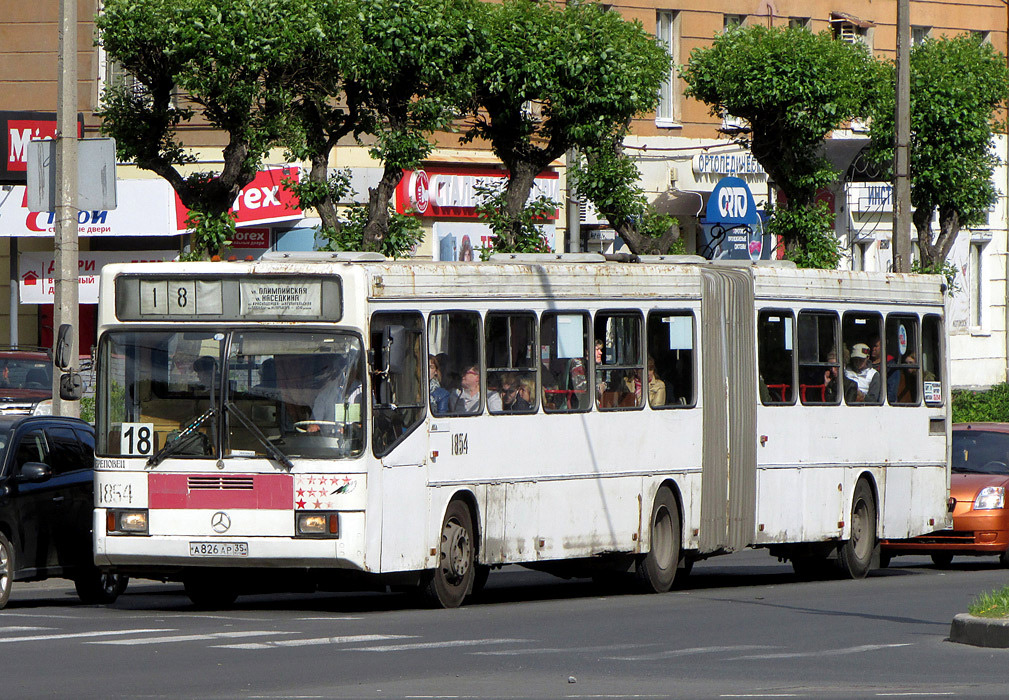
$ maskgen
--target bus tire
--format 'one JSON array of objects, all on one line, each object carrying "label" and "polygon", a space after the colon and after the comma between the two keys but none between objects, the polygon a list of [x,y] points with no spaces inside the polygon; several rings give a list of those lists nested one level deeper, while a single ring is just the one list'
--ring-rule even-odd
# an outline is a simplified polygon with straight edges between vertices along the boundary
[{"label": "bus tire", "polygon": [[843,572],[854,579],[864,578],[870,570],[873,552],[877,544],[877,530],[876,507],[872,491],[866,479],[859,479],[854,489],[851,512],[851,533],[849,538],[841,547],[838,560]]},{"label": "bus tire", "polygon": [[444,517],[439,541],[438,552],[439,560],[435,570],[427,572],[422,589],[423,596],[433,607],[448,608],[459,607],[472,590],[476,572],[475,541],[472,517],[469,507],[462,500],[453,500],[449,504]]},{"label": "bus tire", "polygon": [[951,552],[942,551],[940,552],[936,552],[930,555],[931,560],[936,567],[942,569],[948,568],[952,563],[954,556]]},{"label": "bus tire", "polygon": [[650,534],[650,549],[648,553],[639,557],[635,567],[635,575],[639,588],[646,592],[662,593],[671,589],[676,577],[681,546],[679,511],[674,497],[669,489],[664,486],[659,488],[654,501],[649,522]]},{"label": "bus tire", "polygon": [[7,537],[0,531],[0,609],[4,608],[7,604],[10,597],[13,584],[15,568],[15,563],[13,546]]},{"label": "bus tire", "polygon": [[74,579],[75,589],[80,600],[86,604],[112,604],[127,589],[129,578],[115,573],[103,572],[90,566],[86,571],[77,575]]},{"label": "bus tire", "polygon": [[184,591],[195,607],[205,610],[210,610],[230,608],[237,598],[237,590],[231,582],[223,578],[219,579],[211,575],[205,574],[196,574],[185,577],[184,582]]}]

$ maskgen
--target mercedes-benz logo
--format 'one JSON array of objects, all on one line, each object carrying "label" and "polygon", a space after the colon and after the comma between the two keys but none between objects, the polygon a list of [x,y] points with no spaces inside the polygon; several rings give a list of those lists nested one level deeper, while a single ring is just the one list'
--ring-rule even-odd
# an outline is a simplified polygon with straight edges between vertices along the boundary
[{"label": "mercedes-benz logo", "polygon": [[211,520],[211,525],[214,531],[218,533],[224,533],[231,527],[231,519],[225,512],[219,511],[213,514]]}]

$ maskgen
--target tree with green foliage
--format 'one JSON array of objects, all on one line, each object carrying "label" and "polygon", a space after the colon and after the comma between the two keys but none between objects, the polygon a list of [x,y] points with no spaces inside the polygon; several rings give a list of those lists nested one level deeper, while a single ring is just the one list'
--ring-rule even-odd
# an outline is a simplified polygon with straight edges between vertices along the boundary
[{"label": "tree with green foliage", "polygon": [[493,247],[503,252],[523,250],[525,210],[536,176],[573,148],[591,148],[606,143],[635,116],[655,109],[659,88],[670,67],[667,51],[637,22],[627,22],[618,14],[594,2],[569,3],[562,5],[524,0],[505,0],[499,4],[482,4],[478,16],[479,31],[476,53],[469,65],[474,105],[463,142],[485,139],[510,173],[500,204]]},{"label": "tree with green foliage", "polygon": [[805,247],[811,237],[819,244],[825,243],[821,217],[797,211],[812,207],[818,191],[832,183],[838,175],[823,155],[824,137],[851,120],[868,116],[875,93],[873,87],[880,81],[880,66],[864,45],[835,40],[828,32],[814,34],[804,29],[750,25],[719,34],[708,47],[694,49],[681,73],[688,86],[686,94],[708,104],[713,116],[731,115],[745,120],[749,126],[737,139],[749,148],[788,201],[776,210],[796,212],[787,222],[771,222],[771,231],[784,236],[786,251]]},{"label": "tree with green foliage", "polygon": [[433,149],[430,139],[432,132],[448,127],[460,111],[460,105],[471,91],[467,83],[469,76],[460,68],[473,61],[475,16],[482,5],[478,0],[364,0],[357,5],[362,34],[362,51],[353,79],[362,91],[362,100],[374,115],[374,143],[368,152],[383,165],[383,176],[368,192],[368,217],[363,229],[362,244],[365,250],[382,250],[389,227],[389,202],[404,171],[418,169]]},{"label": "tree with green foliage", "polygon": [[[998,195],[992,177],[998,159],[993,150],[996,112],[1009,96],[1009,74],[1005,57],[991,46],[965,33],[954,37],[927,40],[913,47],[910,53],[910,106],[911,138],[909,147],[912,217],[918,236],[920,255],[919,270],[941,273],[961,227],[984,223]],[[882,90],[871,126],[874,153],[879,160],[892,164],[894,137],[894,95],[891,89]],[[932,224],[937,211],[939,230],[933,233]],[[886,86],[893,86],[892,73]]]},{"label": "tree with green foliage", "polygon": [[622,146],[622,133],[618,132],[610,140],[583,150],[584,158],[575,163],[568,174],[578,193],[593,202],[599,212],[605,216],[612,227],[634,254],[666,254],[674,250],[675,243],[682,252],[683,244],[678,235],[678,222],[675,217],[659,212],[649,201],[639,183],[640,173],[636,165],[624,152]]},{"label": "tree with green foliage", "polygon": [[342,225],[338,213],[337,204],[351,190],[349,174],[345,171],[330,173],[329,164],[332,151],[344,137],[374,133],[375,117],[364,101],[364,91],[355,77],[362,57],[363,43],[359,10],[356,2],[324,0],[318,5],[324,33],[312,45],[291,80],[291,123],[285,139],[289,161],[306,161],[310,164],[308,175],[297,182],[289,180],[283,184],[297,196],[302,209],[314,209],[320,217],[323,237],[336,238]]},{"label": "tree with green foliage", "polygon": [[[137,85],[111,86],[103,95],[103,108],[96,113],[103,120],[102,131],[116,139],[118,157],[167,179],[191,213],[190,222],[195,227],[192,245],[195,253],[217,254],[234,232],[234,222],[227,212],[242,188],[253,180],[268,150],[278,144],[287,127],[291,98],[289,83],[292,73],[304,68],[304,58],[325,31],[318,0],[106,0],[96,20],[101,45],[109,56],[133,76]],[[196,164],[197,158],[180,143],[178,131],[202,120],[228,135],[221,172],[182,173],[186,166]]]}]

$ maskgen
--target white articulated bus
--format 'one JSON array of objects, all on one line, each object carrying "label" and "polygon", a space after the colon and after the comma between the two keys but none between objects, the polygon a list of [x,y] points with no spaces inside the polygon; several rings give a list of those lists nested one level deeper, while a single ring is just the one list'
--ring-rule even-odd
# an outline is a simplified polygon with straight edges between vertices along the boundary
[{"label": "white articulated bus", "polygon": [[498,256],[485,263],[392,262],[372,253],[266,255],[258,262],[107,265],[101,276],[97,387],[95,550],[99,566],[133,576],[183,581],[194,603],[225,606],[243,592],[284,587],[418,586],[435,605],[456,606],[483,584],[491,568],[513,562],[567,576],[625,577],[648,591],[664,591],[698,559],[747,547],[765,548],[803,573],[834,562],[855,578],[872,567],[878,539],[908,537],[947,527],[949,408],[941,277],[802,270],[782,265],[726,265],[691,257],[644,257],[632,262],[611,262],[598,255]]}]

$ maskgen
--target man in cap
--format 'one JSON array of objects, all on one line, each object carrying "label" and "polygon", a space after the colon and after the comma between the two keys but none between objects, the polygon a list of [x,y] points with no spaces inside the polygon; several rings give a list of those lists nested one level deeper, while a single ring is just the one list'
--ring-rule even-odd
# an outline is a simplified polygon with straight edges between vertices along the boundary
[{"label": "man in cap", "polygon": [[864,343],[855,343],[851,349],[848,367],[844,370],[845,382],[845,398],[848,403],[863,403],[878,404],[881,394],[881,379],[878,371],[869,363],[869,346]]}]

